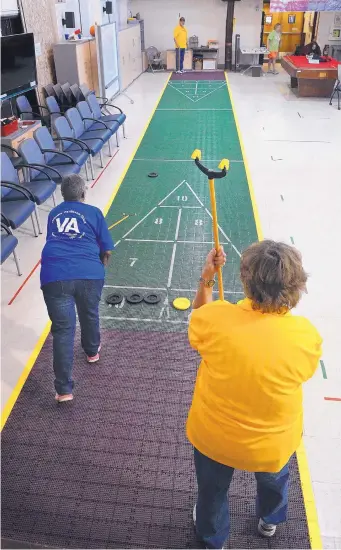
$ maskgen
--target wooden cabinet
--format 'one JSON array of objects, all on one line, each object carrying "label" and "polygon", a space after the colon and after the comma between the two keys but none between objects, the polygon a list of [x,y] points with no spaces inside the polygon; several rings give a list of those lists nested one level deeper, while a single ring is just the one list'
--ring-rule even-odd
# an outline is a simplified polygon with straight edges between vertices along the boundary
[{"label": "wooden cabinet", "polygon": [[[174,50],[167,50],[167,70],[176,70],[176,51]],[[192,70],[193,68],[193,54],[192,50],[186,50],[184,60],[184,70]]]},{"label": "wooden cabinet", "polygon": [[79,85],[86,84],[90,89],[95,90],[98,95],[98,75],[97,60],[96,43],[95,39],[84,39],[76,41],[65,41],[58,43],[53,46],[54,58],[56,71],[57,81],[61,83],[69,82],[71,84],[78,83]]},{"label": "wooden cabinet", "polygon": [[121,90],[126,89],[142,72],[142,56],[141,45],[140,24],[135,24],[120,31],[118,36],[119,50],[119,67]]}]

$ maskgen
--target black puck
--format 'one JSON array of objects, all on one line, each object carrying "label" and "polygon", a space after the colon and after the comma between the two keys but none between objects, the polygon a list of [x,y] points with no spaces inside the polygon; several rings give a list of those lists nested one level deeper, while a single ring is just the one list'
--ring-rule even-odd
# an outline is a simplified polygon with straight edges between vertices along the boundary
[{"label": "black puck", "polygon": [[126,301],[130,304],[137,304],[142,302],[143,300],[143,295],[142,295],[137,292],[132,292],[126,297]]},{"label": "black puck", "polygon": [[122,293],[118,292],[113,292],[115,293],[112,293],[107,296],[106,297],[106,302],[111,305],[117,305],[121,303],[122,303],[124,297]]},{"label": "black puck", "polygon": [[153,305],[159,303],[161,299],[160,295],[159,295],[155,293],[151,293],[145,296],[144,297],[144,302],[150,305]]}]

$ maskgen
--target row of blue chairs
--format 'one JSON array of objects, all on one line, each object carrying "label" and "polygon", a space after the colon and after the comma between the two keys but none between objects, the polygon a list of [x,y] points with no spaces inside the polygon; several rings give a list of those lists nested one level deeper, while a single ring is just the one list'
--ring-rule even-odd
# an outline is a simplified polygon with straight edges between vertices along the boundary
[{"label": "row of blue chairs", "polygon": [[[38,105],[36,111],[34,111],[26,96],[19,96],[16,100],[17,109],[23,120],[29,120],[40,119],[44,125],[52,128],[54,119],[63,114],[71,107],[76,107],[79,102],[87,101],[95,118],[104,120],[109,117],[110,121],[116,120],[123,129],[123,135],[125,138],[125,131],[124,122],[126,118],[122,110],[118,107],[110,103],[107,98],[96,97],[95,93],[84,85],[80,86],[77,84],[71,85],[66,83],[63,85],[58,84],[45,86],[45,90],[52,89],[48,94],[46,91],[46,105]],[[118,113],[113,113],[110,109],[114,109]]]},{"label": "row of blue chairs", "polygon": [[[123,126],[126,118],[124,114],[117,115],[101,113],[97,119],[89,105],[95,105],[92,97],[97,101],[94,94],[90,94],[87,101],[82,101],[78,103],[76,108],[70,108],[64,113],[60,112],[53,122],[53,127],[57,137],[53,137],[46,126],[42,126],[34,132],[34,139],[27,139],[20,144],[18,151],[6,146],[18,155],[10,157],[5,153],[1,152],[1,198],[2,210],[1,227],[2,231],[1,238],[2,243],[1,258],[1,264],[13,253],[19,275],[21,274],[19,264],[15,252],[18,241],[12,232],[19,227],[31,216],[34,235],[42,233],[37,206],[42,204],[51,197],[56,205],[55,191],[57,183],[60,183],[64,176],[74,173],[79,173],[83,166],[88,179],[87,163],[90,159],[91,174],[94,179],[92,159],[96,154],[100,154],[101,163],[103,167],[102,150],[104,145],[108,144],[110,156],[112,154],[110,140],[115,133],[118,146],[119,144],[117,134],[119,127]],[[18,171],[23,170],[24,178],[19,179]]]},{"label": "row of blue chairs", "polygon": [[[112,155],[110,138],[115,134],[117,146],[119,146],[118,131],[122,125],[124,136],[125,136],[124,124],[127,116],[122,112],[118,114],[103,114],[101,110],[97,99],[94,94],[90,93],[85,101],[78,102],[76,107],[69,108],[66,112],[62,112],[54,97],[48,97],[47,99],[52,119],[52,128],[60,142],[60,145],[64,151],[68,150],[68,152],[75,148],[75,140],[82,141],[85,149],[89,152],[92,179],[94,174],[92,158],[99,152],[101,166],[103,166],[102,148],[108,142],[109,151],[109,155]],[[21,161],[14,157],[13,161],[16,167]]]}]

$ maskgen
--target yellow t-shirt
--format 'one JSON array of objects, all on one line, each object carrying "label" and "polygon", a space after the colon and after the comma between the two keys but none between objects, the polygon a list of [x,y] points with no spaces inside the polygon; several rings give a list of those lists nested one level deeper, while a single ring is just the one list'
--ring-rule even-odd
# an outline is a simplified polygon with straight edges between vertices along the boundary
[{"label": "yellow t-shirt", "polygon": [[251,300],[245,299],[235,305],[228,302],[215,301],[192,312],[189,328],[189,341],[202,357],[187,423],[187,435],[189,440],[201,453],[218,462],[233,467],[253,472],[277,472],[281,470],[298,447],[302,436],[303,424],[302,383],[311,378],[317,367],[321,352],[322,339],[313,325],[306,318],[287,314],[263,314],[252,309]]},{"label": "yellow t-shirt", "polygon": [[176,47],[183,49],[186,49],[187,45],[187,30],[186,28],[181,26],[182,25],[178,25],[174,30],[174,38],[176,43]]}]

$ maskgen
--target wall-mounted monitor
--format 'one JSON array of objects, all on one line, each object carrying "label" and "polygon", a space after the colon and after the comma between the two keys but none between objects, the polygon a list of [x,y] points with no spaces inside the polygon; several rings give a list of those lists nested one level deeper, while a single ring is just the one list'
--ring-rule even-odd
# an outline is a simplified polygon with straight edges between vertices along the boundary
[{"label": "wall-mounted monitor", "polygon": [[33,33],[22,34],[5,36],[1,37],[1,99],[17,95],[26,90],[36,87],[37,83],[36,58],[35,54],[34,37]]}]

